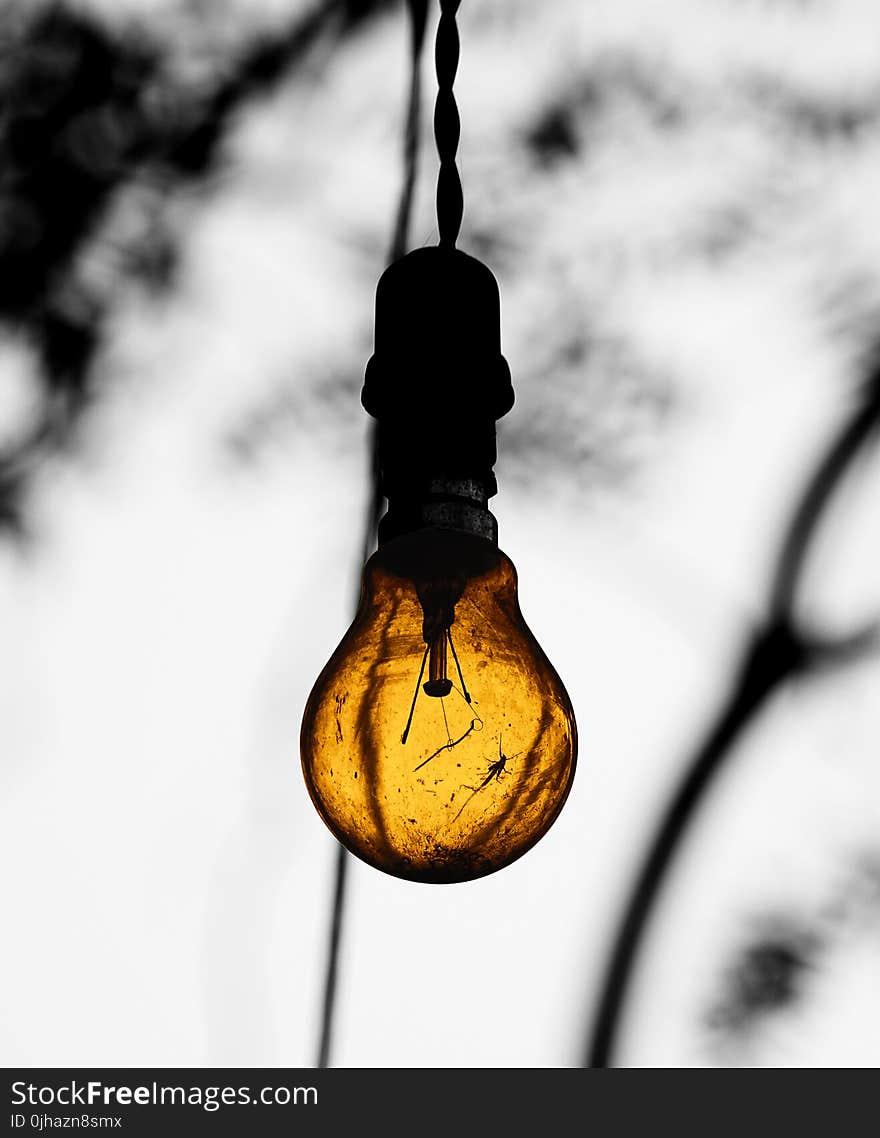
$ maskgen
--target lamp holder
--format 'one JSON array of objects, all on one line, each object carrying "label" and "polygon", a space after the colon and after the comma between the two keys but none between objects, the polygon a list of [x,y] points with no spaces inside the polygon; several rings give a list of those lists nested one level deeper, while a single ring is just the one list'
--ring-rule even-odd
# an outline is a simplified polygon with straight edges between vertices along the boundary
[{"label": "lamp holder", "polygon": [[457,249],[440,245],[418,249],[392,263],[381,276],[376,289],[374,352],[367,365],[361,397],[362,405],[377,421],[377,441],[380,490],[389,503],[379,528],[379,545],[398,535],[428,526],[464,530],[497,541],[497,523],[487,508],[488,499],[498,491],[493,468],[497,459],[495,422],[512,408],[514,397],[508,364],[501,352],[500,299],[496,278],[483,263]]}]

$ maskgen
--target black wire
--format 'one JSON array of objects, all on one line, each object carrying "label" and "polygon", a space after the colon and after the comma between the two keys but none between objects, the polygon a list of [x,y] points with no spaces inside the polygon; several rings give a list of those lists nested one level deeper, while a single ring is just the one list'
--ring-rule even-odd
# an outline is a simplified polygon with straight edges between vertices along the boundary
[{"label": "black wire", "polygon": [[[420,67],[427,17],[428,0],[407,0],[411,35],[410,40],[411,75],[404,134],[403,179],[389,255],[389,261],[397,260],[406,253],[417,170],[420,131],[421,91]],[[327,951],[317,1064],[319,1070],[330,1067],[334,1020],[337,998],[340,952],[342,940],[350,856],[342,844],[337,844],[330,926]],[[380,489],[376,426],[371,420],[368,440],[370,496],[367,505],[361,549],[361,565],[365,562],[373,551],[384,500]]]},{"label": "black wire", "polygon": [[395,225],[388,259],[391,263],[403,256],[407,250],[414,190],[418,171],[418,157],[420,134],[421,94],[421,71],[420,66],[427,20],[428,0],[408,0],[411,33],[410,46],[412,64],[407,117],[405,127],[403,160],[404,166],[404,178],[399,200]]},{"label": "black wire", "polygon": [[318,1058],[316,1066],[320,1069],[329,1068],[336,1000],[340,950],[347,883],[348,854],[344,847],[337,843],[334,871],[334,885],[331,912],[331,921],[327,953]]}]

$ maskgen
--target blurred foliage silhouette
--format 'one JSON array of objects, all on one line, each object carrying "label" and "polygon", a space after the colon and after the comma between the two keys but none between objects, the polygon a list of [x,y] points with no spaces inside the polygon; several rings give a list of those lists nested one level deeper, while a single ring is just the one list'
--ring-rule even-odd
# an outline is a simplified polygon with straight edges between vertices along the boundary
[{"label": "blurred foliage silhouette", "polygon": [[877,934],[880,917],[880,863],[876,851],[868,850],[851,865],[842,881],[836,881],[825,903],[814,911],[767,914],[756,922],[750,936],[733,953],[712,1006],[706,1012],[705,1020],[714,1053],[724,1065],[746,1065],[752,1047],[769,1024],[782,1027],[782,1014],[810,1001],[811,991],[833,967],[833,955],[850,941],[862,939],[871,944]]},{"label": "blurred foliage silhouette", "polygon": [[[138,26],[115,33],[90,14],[59,3],[33,10],[24,5],[4,15],[0,64],[0,321],[34,345],[41,389],[36,421],[0,455],[0,526],[20,531],[23,524],[22,497],[33,465],[46,450],[64,445],[93,394],[92,371],[119,276],[153,289],[165,289],[172,283],[176,251],[174,237],[162,219],[162,202],[187,182],[203,182],[222,163],[224,138],[245,101],[266,95],[321,37],[342,39],[389,5],[389,0],[329,0],[294,18],[290,26],[248,44],[210,87],[194,89],[173,72],[168,49]],[[140,206],[150,210],[117,259],[111,279],[95,282],[80,262],[117,195],[134,182],[149,189]]]},{"label": "blurred foliage silhouette", "polygon": [[[864,225],[850,249],[819,204],[833,180],[856,185],[848,164],[876,143],[880,117],[880,83],[812,81],[809,66],[776,74],[771,55],[732,52],[706,75],[629,30],[563,59],[527,58],[522,43],[540,19],[532,5],[490,4],[472,18],[496,23],[511,39],[484,46],[491,82],[504,82],[505,114],[493,112],[482,141],[504,122],[501,142],[471,149],[464,187],[481,187],[468,202],[467,247],[499,271],[503,294],[520,321],[505,326],[516,338],[518,415],[500,430],[506,485],[581,492],[598,484],[623,485],[676,409],[685,407],[689,371],[733,387],[772,337],[755,317],[788,293],[760,290],[780,265],[791,274],[802,316],[840,349],[827,372],[833,383],[853,371],[839,362],[876,336],[877,303],[869,233]],[[20,0],[0,11],[0,332],[28,354],[32,400],[0,441],[0,539],[28,536],[28,496],[42,463],[78,444],[78,431],[112,379],[99,367],[126,290],[172,299],[187,251],[173,208],[183,195],[220,198],[232,134],[253,105],[270,99],[301,68],[318,90],[340,52],[389,13],[405,14],[392,0],[328,0],[290,4],[273,25],[248,24],[222,46],[207,33],[193,68],[158,16],[104,18],[89,4]],[[848,404],[834,395],[844,419],[836,433],[829,422],[816,447],[818,460],[792,488],[801,495],[786,520],[762,610],[736,628],[742,638],[718,707],[682,764],[670,762],[678,782],[637,874],[609,955],[588,1065],[611,1065],[636,960],[652,911],[720,770],[735,765],[740,740],[793,681],[842,672],[876,647],[873,625],[829,637],[805,620],[798,601],[811,549],[851,471],[874,447],[880,414],[880,368],[870,359]],[[821,906],[757,904],[747,912],[705,1005],[701,1027],[720,1063],[741,1063],[764,1029],[807,1005],[845,944],[877,929],[877,860],[871,849]],[[230,415],[229,450],[249,462],[270,437],[303,429],[305,403],[356,416],[359,378],[332,363],[316,379],[253,392]],[[407,248],[418,151],[418,88],[412,71],[402,179],[389,260]],[[332,914],[319,1066],[327,1064],[346,867],[340,852]],[[717,304],[748,298],[741,314],[677,352],[666,350],[683,328],[711,324],[713,287],[726,271],[735,285]],[[363,556],[371,552],[380,500],[367,502]],[[725,350],[737,339],[760,344],[725,371]],[[298,119],[285,108],[284,143],[297,160]],[[661,302],[685,280],[679,325]],[[547,5],[547,18],[576,24],[575,5]],[[207,28],[221,8],[181,2]],[[846,215],[855,200],[843,193],[828,211]],[[766,368],[784,370],[791,358],[782,351]],[[807,336],[800,361],[816,349]],[[645,769],[658,757],[652,740]]]}]

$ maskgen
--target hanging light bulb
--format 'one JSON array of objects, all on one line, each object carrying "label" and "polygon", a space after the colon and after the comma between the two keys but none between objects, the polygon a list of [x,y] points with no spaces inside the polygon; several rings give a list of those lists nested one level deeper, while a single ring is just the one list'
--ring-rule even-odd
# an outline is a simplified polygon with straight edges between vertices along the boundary
[{"label": "hanging light bulb", "polygon": [[341,844],[369,864],[394,876],[422,882],[457,882],[479,878],[510,864],[534,845],[554,823],[569,792],[575,768],[577,741],[574,713],[562,683],[519,611],[516,568],[498,546],[496,521],[486,505],[495,492],[496,420],[512,408],[514,395],[500,342],[500,302],[496,280],[486,266],[455,248],[464,207],[456,156],[460,127],[453,91],[459,48],[455,16],[460,0],[441,0],[436,49],[438,88],[434,124],[440,162],[437,188],[438,246],[416,250],[396,260],[380,278],[376,295],[375,351],[367,367],[361,403],[376,418],[380,489],[389,506],[378,529],[378,549],[364,566],[360,603],[351,627],[318,678],[307,702],[301,729],[301,758],[307,788],[319,813]]},{"label": "hanging light bulb", "polygon": [[300,736],[305,782],[318,812],[341,843],[366,863],[398,877],[425,882],[456,882],[478,878],[511,864],[547,833],[567,798],[576,766],[575,716],[562,682],[526,624],[519,607],[516,569],[497,543],[497,524],[486,503],[495,492],[495,421],[513,405],[508,366],[500,351],[500,305],[495,278],[484,264],[453,248],[439,246],[415,251],[391,265],[379,281],[376,300],[375,352],[367,367],[361,402],[378,421],[380,485],[389,507],[380,525],[378,548],[364,568],[360,604],[351,626],[316,682],[306,707]]}]

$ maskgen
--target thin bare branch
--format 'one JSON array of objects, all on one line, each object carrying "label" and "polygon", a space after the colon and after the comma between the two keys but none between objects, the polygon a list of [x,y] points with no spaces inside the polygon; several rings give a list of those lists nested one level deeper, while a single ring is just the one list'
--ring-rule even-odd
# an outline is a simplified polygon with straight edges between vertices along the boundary
[{"label": "thin bare branch", "polygon": [[810,550],[828,508],[849,471],[880,428],[880,363],[876,363],[848,417],[829,443],[807,480],[782,538],[770,588],[764,624],[751,634],[740,664],[733,677],[726,696],[665,809],[640,864],[614,936],[602,978],[597,1009],[588,1030],[584,1067],[613,1067],[627,995],[645,932],[691,825],[714,782],[728,766],[738,740],[782,684],[797,675],[846,664],[877,645],[875,625],[835,641],[817,639],[797,624],[796,605],[799,584]]}]

